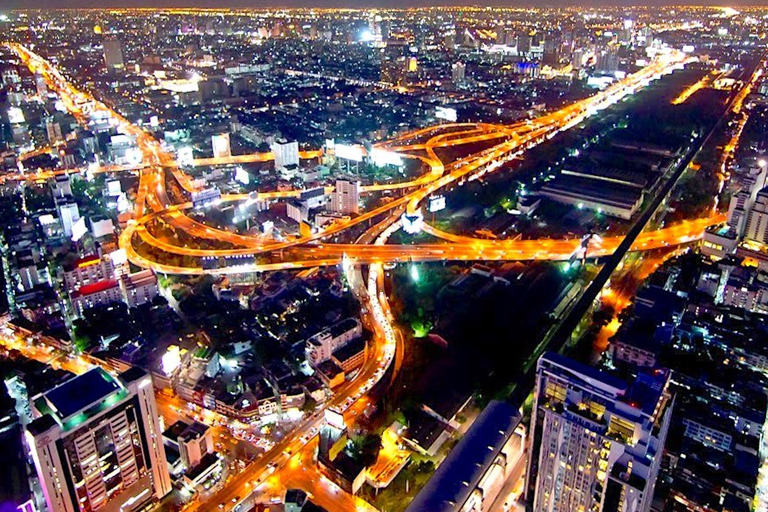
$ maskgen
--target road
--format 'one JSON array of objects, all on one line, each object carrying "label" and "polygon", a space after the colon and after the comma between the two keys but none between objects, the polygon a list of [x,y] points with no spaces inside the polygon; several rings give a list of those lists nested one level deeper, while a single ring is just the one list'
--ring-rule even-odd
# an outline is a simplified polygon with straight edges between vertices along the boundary
[{"label": "road", "polygon": [[[402,359],[402,340],[392,324],[392,317],[383,287],[383,262],[413,261],[569,259],[578,248],[578,240],[486,240],[454,235],[426,225],[425,230],[445,243],[421,245],[389,245],[385,242],[398,226],[401,212],[416,213],[425,199],[438,191],[497,170],[532,147],[575,125],[692,59],[676,51],[663,54],[651,64],[593,96],[536,119],[504,126],[480,123],[448,124],[409,132],[375,147],[423,162],[427,172],[412,180],[390,184],[374,184],[363,187],[363,192],[396,191],[403,193],[389,202],[307,236],[277,242],[218,229],[190,218],[186,213],[193,207],[189,201],[174,202],[170,196],[195,193],[195,185],[156,139],[90,95],[74,88],[49,62],[20,45],[10,45],[11,49],[58,94],[66,107],[82,124],[96,111],[108,116],[120,132],[134,137],[143,157],[141,167],[132,170],[140,175],[133,217],[118,240],[132,263],[164,273],[190,274],[265,271],[343,264],[362,299],[374,334],[370,354],[355,378],[344,384],[322,408],[298,424],[293,433],[275,444],[273,448],[230,478],[228,484],[203,503],[196,501],[186,508],[190,511],[233,508],[270,479],[293,475],[296,484],[308,486],[319,479],[303,463],[293,467],[294,456],[312,442],[323,421],[324,410],[330,408],[349,414],[358,413],[368,391],[386,374],[388,369]],[[638,237],[635,251],[691,241],[719,217],[697,220]],[[226,247],[205,250],[157,239],[152,233],[153,224],[158,218],[193,238],[223,242]],[[213,258],[243,254],[267,260],[227,268],[204,268],[201,258]],[[322,241],[369,220],[377,224],[355,244],[326,243]],[[442,162],[435,150],[487,142],[489,147],[450,162]],[[255,200],[294,197],[302,191],[258,193],[254,196],[237,194],[223,196],[222,201],[247,203]],[[615,236],[590,249],[590,256],[609,255],[630,242]],[[270,160],[270,153],[196,162],[205,165]],[[166,253],[186,257],[185,265],[175,265],[154,257]],[[362,264],[368,265],[367,283],[363,292],[362,276],[357,269]],[[320,156],[315,152],[302,154],[308,159]],[[152,256],[143,250],[144,245],[154,248]],[[178,192],[167,193],[169,182]],[[334,501],[354,498],[341,496]]]}]

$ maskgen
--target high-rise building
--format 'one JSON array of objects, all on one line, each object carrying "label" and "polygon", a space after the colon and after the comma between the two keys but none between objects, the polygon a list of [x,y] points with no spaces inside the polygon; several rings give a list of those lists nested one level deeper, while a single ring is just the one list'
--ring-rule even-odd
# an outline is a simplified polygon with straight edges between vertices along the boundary
[{"label": "high-rise building", "polygon": [[274,142],[270,147],[274,157],[275,170],[284,170],[292,166],[299,166],[299,151],[298,142],[296,141],[289,142],[283,139]]},{"label": "high-rise building", "polygon": [[668,390],[669,372],[658,369],[639,374],[631,383],[554,353],[547,353],[539,359],[529,440],[529,466],[527,474],[527,497],[535,512],[575,511],[580,510],[597,512],[608,511],[644,512],[650,509],[674,401]]},{"label": "high-rise building", "polygon": [[121,42],[117,39],[113,38],[105,38],[103,42],[104,57],[106,66],[109,70],[116,69],[122,69],[124,66],[124,62]]},{"label": "high-rise building", "polygon": [[341,180],[336,180],[335,188],[331,196],[330,209],[333,212],[349,214],[353,213],[355,214],[359,212],[360,181]]},{"label": "high-rise building", "polygon": [[151,377],[143,370],[132,368],[115,378],[98,367],[55,387],[33,399],[33,408],[39,417],[27,426],[26,436],[49,509],[57,512],[130,511],[142,509],[172,490],[161,435]]},{"label": "high-rise building", "polygon": [[746,225],[745,238],[749,240],[765,244],[768,243],[768,186],[758,192],[750,209]]}]

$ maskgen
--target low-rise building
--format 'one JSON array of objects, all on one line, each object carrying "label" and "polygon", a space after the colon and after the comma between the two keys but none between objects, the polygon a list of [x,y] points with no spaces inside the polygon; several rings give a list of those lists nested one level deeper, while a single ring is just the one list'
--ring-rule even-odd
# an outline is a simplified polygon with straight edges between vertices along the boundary
[{"label": "low-rise building", "polygon": [[135,273],[122,276],[120,282],[121,289],[126,303],[131,308],[150,302],[159,294],[158,282],[154,271],[150,269],[146,269]]},{"label": "low-rise building", "polygon": [[108,279],[80,287],[78,290],[70,293],[70,299],[73,309],[81,316],[85,310],[98,306],[118,302],[122,302],[123,298],[118,281],[113,279]]}]

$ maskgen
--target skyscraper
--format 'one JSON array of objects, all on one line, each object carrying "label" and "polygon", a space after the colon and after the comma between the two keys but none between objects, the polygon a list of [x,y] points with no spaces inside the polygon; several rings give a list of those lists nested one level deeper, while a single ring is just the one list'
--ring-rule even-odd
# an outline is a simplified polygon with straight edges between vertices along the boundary
[{"label": "skyscraper", "polygon": [[27,426],[26,436],[49,509],[59,512],[114,511],[131,511],[140,509],[171,491],[171,485],[161,435],[151,378],[144,370],[133,368],[115,378],[99,368],[95,368],[33,398],[33,407],[39,417]]},{"label": "skyscraper", "polygon": [[104,57],[106,66],[109,70],[116,69],[122,69],[124,65],[123,55],[121,42],[117,39],[113,38],[105,38],[103,42]]},{"label": "skyscraper", "polygon": [[535,512],[573,511],[577,510],[643,512],[650,509],[674,400],[668,391],[669,373],[664,370],[653,370],[649,373],[642,373],[631,383],[553,353],[547,353],[538,361],[534,407],[529,438],[529,466],[527,474],[527,497]]}]

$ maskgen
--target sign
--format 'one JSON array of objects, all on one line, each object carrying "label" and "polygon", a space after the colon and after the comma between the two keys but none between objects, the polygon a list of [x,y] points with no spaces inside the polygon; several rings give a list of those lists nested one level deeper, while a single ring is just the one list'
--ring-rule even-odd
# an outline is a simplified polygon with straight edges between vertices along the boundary
[{"label": "sign", "polygon": [[442,107],[438,106],[435,110],[435,117],[439,119],[443,119],[450,122],[457,122],[457,112],[455,108]]},{"label": "sign", "polygon": [[205,189],[199,192],[192,193],[192,202],[194,208],[205,207],[221,202],[221,194],[219,189],[212,186],[211,188]]},{"label": "sign", "polygon": [[342,414],[334,410],[330,409],[326,409],[324,415],[325,420],[328,425],[335,428],[342,430],[346,427],[343,416]]},{"label": "sign", "polygon": [[446,205],[446,197],[439,195],[437,196],[433,196],[429,198],[428,212],[434,213],[445,209]]},{"label": "sign", "polygon": [[241,167],[237,167],[234,178],[237,181],[247,186],[250,182],[250,174],[246,170]]},{"label": "sign", "polygon": [[25,123],[25,118],[23,112],[20,108],[16,107],[10,107],[7,112],[8,116],[8,119],[11,124],[20,124]]},{"label": "sign", "polygon": [[351,161],[360,162],[363,160],[363,149],[361,146],[357,146],[342,144],[335,144],[335,154],[337,158],[347,159]]},{"label": "sign", "polygon": [[81,217],[72,227],[72,234],[71,239],[76,242],[82,238],[88,230],[86,224],[86,217]]},{"label": "sign", "polygon": [[371,162],[378,167],[383,167],[390,165],[397,167],[403,167],[403,158],[397,153],[374,147],[370,153]]}]

